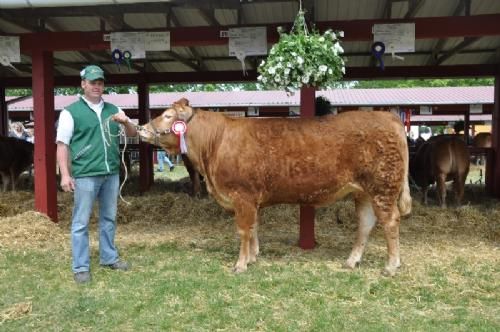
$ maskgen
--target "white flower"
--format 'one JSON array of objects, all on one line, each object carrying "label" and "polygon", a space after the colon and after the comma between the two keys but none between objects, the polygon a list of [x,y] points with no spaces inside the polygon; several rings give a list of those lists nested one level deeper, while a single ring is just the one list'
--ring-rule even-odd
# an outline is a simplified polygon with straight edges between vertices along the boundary
[{"label": "white flower", "polygon": [[344,49],[340,45],[339,43],[335,43],[335,45],[334,46],[338,53],[343,53],[344,51]]},{"label": "white flower", "polygon": [[344,31],[339,31],[338,34],[342,39],[344,36]]},{"label": "white flower", "polygon": [[328,68],[326,65],[321,65],[320,64],[319,69],[321,72],[326,72]]},{"label": "white flower", "polygon": [[291,53],[293,57],[296,57],[297,55],[297,53],[295,52],[293,52]]},{"label": "white flower", "polygon": [[285,68],[284,70],[284,74],[287,75],[290,73],[291,69],[289,68]]},{"label": "white flower", "polygon": [[320,42],[324,42],[325,40],[325,39],[323,36],[319,38],[318,41]]},{"label": "white flower", "polygon": [[257,78],[258,81],[261,81],[263,79],[262,75],[259,75]]},{"label": "white flower", "polygon": [[307,84],[309,83],[310,77],[308,76],[303,76],[302,79],[302,83]]},{"label": "white flower", "polygon": [[345,73],[345,66],[342,66],[341,70],[344,75]]},{"label": "white flower", "polygon": [[288,62],[287,65],[288,68],[292,68],[293,66],[294,65],[290,62]]},{"label": "white flower", "polygon": [[297,63],[299,64],[303,64],[304,63],[304,59],[302,57],[298,56],[297,59]]},{"label": "white flower", "polygon": [[333,71],[330,67],[328,70],[328,74],[330,74],[330,76],[333,72]]},{"label": "white flower", "polygon": [[275,67],[271,67],[267,69],[268,73],[272,75],[273,73],[274,75],[276,71]]}]

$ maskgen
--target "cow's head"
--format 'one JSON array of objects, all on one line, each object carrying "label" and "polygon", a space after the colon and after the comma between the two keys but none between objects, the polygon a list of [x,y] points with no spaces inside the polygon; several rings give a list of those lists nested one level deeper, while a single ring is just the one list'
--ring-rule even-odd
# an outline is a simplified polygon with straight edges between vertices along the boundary
[{"label": "cow's head", "polygon": [[[176,133],[176,129],[180,122],[187,124],[193,115],[193,110],[189,105],[189,101],[185,97],[173,103],[171,107],[166,109],[163,113],[146,124],[138,128],[138,133],[142,141],[159,146],[171,153],[179,153],[179,137]],[[174,128],[174,123],[177,126]]]}]

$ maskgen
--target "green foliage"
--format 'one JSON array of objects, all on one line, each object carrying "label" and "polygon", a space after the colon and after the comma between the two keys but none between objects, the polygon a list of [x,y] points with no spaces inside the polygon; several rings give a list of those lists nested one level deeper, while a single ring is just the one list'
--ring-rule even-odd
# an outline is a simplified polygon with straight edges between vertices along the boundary
[{"label": "green foliage", "polygon": [[289,34],[282,32],[279,28],[280,39],[271,49],[267,60],[263,61],[258,68],[260,75],[258,79],[265,88],[284,90],[291,92],[299,89],[303,86],[314,86],[320,88],[326,88],[331,86],[342,77],[345,72],[345,65],[344,60],[341,56],[343,49],[340,45],[338,37],[342,35],[328,30],[322,35],[317,31],[308,32],[303,11],[299,11],[294,23],[292,30]]},{"label": "green foliage", "polygon": [[353,88],[361,88],[365,89],[376,88],[401,88],[424,87],[450,87],[473,86],[494,86],[494,78],[468,78],[466,79],[419,79],[397,80],[381,80],[359,81],[353,83]]}]

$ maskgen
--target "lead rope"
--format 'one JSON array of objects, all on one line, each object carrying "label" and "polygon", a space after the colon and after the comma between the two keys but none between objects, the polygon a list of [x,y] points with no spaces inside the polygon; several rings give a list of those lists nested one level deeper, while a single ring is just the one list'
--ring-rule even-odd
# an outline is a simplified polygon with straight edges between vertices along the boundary
[{"label": "lead rope", "polygon": [[[127,137],[125,133],[124,125],[120,123],[120,129],[117,135],[111,134],[110,127],[111,116],[104,121],[105,128],[104,133],[104,140],[107,146],[111,146],[111,141],[112,137],[119,137],[124,136],[124,147],[121,153],[121,160],[123,167],[125,170],[125,176],[123,181],[120,186],[119,196],[122,201],[128,205],[131,205],[131,203],[125,200],[122,195],[122,189],[124,185],[128,178],[128,171],[127,167],[125,163],[125,153],[127,146]],[[107,133],[107,138],[106,136]]]}]

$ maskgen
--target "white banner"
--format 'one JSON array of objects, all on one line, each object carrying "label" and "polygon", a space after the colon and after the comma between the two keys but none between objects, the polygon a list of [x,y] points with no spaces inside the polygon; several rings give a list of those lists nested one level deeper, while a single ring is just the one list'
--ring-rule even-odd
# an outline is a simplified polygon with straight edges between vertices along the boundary
[{"label": "white banner", "polygon": [[21,62],[19,36],[0,36],[0,58],[2,58],[2,64],[4,60],[9,63]]},{"label": "white banner", "polygon": [[171,49],[170,42],[170,31],[164,32],[145,32],[145,51],[168,51]]},{"label": "white banner", "polygon": [[229,56],[237,56],[237,54],[242,53],[247,56],[252,55],[267,55],[267,31],[266,27],[248,27],[246,28],[231,28],[228,33],[229,37]]},{"label": "white banner", "polygon": [[132,59],[143,59],[146,57],[145,50],[145,37],[144,33],[140,32],[117,32],[115,33],[111,33],[110,36],[111,52],[117,49],[121,52],[130,51]]},{"label": "white banner", "polygon": [[397,24],[375,24],[373,28],[374,42],[383,42],[386,48],[384,53],[415,52],[415,23],[399,23]]}]

